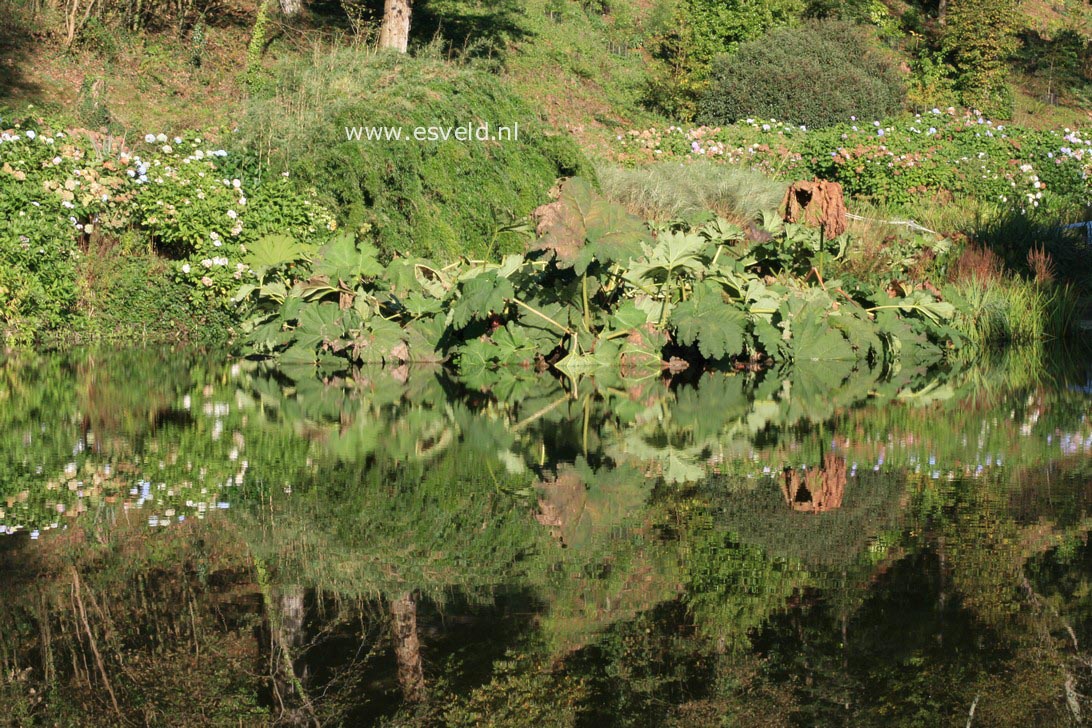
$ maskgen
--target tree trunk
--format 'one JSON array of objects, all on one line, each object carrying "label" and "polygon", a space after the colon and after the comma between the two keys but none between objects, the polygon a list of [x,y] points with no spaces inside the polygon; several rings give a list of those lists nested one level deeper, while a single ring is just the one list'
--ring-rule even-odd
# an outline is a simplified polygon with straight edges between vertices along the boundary
[{"label": "tree trunk", "polygon": [[937,18],[939,26],[944,26],[946,23],[948,0],[939,0]]},{"label": "tree trunk", "polygon": [[412,703],[419,703],[425,701],[426,691],[417,625],[417,608],[414,595],[408,592],[391,601],[390,608],[392,620],[392,636],[397,664],[397,675],[405,700]]},{"label": "tree trunk", "polygon": [[293,18],[298,16],[301,14],[303,7],[303,0],[279,0],[280,8],[282,15],[288,18]]},{"label": "tree trunk", "polygon": [[379,48],[391,48],[403,53],[407,52],[412,4],[412,0],[385,0],[384,7],[384,14],[382,22],[379,43]]}]

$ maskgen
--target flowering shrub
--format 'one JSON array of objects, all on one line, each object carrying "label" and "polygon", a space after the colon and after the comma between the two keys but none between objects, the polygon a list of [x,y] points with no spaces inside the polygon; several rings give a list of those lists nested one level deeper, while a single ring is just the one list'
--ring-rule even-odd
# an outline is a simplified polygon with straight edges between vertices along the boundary
[{"label": "flowering shrub", "polygon": [[0,132],[0,331],[12,335],[62,325],[74,316],[78,297],[77,264],[90,238],[108,239],[130,229],[144,234],[160,253],[174,260],[175,276],[193,287],[193,300],[223,307],[248,269],[241,261],[248,244],[273,231],[316,242],[337,227],[332,214],[314,200],[314,193],[301,194],[282,177],[263,181],[228,178],[221,171],[227,154],[192,135],[185,138],[148,134],[138,149],[110,146],[107,141],[89,134],[65,133],[35,121]]},{"label": "flowering shrub", "polygon": [[634,162],[659,159],[703,157],[753,167],[779,178],[807,178],[815,176],[840,182],[848,194],[886,204],[903,205],[919,199],[971,198],[976,201],[1025,211],[1043,206],[1058,210],[1082,208],[1091,190],[1088,179],[1092,158],[1092,140],[1075,131],[1040,131],[996,124],[977,113],[962,113],[950,108],[891,120],[866,122],[853,119],[835,126],[816,130],[775,121],[749,119],[730,126],[636,130],[617,137],[617,156],[623,161]]}]

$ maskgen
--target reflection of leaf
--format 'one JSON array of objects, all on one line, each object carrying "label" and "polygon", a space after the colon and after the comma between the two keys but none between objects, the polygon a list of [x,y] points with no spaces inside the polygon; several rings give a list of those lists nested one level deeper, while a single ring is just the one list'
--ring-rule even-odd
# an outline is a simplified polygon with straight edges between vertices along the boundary
[{"label": "reflection of leaf", "polygon": [[557,370],[573,378],[592,373],[600,369],[616,367],[619,363],[621,355],[621,344],[616,340],[597,339],[594,343],[592,352],[571,352],[553,365]]},{"label": "reflection of leaf", "polygon": [[681,484],[700,481],[707,475],[703,460],[703,446],[681,447],[661,443],[658,438],[646,438],[639,432],[633,431],[626,434],[621,445],[621,450],[625,455],[646,465],[651,464],[658,465],[665,482]]},{"label": "reflection of leaf", "polygon": [[829,417],[837,403],[831,398],[843,385],[853,372],[854,364],[852,360],[797,360],[792,367],[791,374],[792,386],[791,390],[790,409],[786,414],[790,422],[803,418],[821,420]]},{"label": "reflection of leaf", "polygon": [[696,441],[702,441],[719,433],[726,423],[743,417],[749,409],[749,399],[744,390],[744,376],[727,376],[717,373],[709,373],[700,380],[697,385],[680,387],[677,393],[673,416],[674,422],[680,426],[693,429]]},{"label": "reflection of leaf", "polygon": [[577,549],[596,546],[601,539],[608,538],[615,528],[643,505],[647,498],[648,482],[632,469],[625,467],[616,467],[593,470],[581,457],[573,464],[560,466],[555,477],[538,483],[536,487],[539,494],[539,522],[550,528],[553,534],[567,547]]}]

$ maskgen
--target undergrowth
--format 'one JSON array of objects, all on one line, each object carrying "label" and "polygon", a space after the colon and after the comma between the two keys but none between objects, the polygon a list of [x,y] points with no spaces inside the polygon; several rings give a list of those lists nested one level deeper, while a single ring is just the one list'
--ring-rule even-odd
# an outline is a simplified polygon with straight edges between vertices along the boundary
[{"label": "undergrowth", "polygon": [[[589,171],[584,156],[570,139],[550,133],[533,110],[492,75],[471,65],[450,64],[430,52],[414,57],[339,48],[282,69],[276,93],[253,102],[237,143],[256,152],[270,172],[290,171],[304,184],[314,184],[338,211],[343,225],[374,240],[387,256],[401,250],[448,260],[463,255],[482,256],[521,249],[525,238],[510,227],[541,203],[557,178]],[[452,128],[488,124],[492,133],[509,126],[511,140],[477,141],[418,141],[411,138],[417,128]],[[385,127],[400,130],[403,140],[348,139],[347,127]]]}]

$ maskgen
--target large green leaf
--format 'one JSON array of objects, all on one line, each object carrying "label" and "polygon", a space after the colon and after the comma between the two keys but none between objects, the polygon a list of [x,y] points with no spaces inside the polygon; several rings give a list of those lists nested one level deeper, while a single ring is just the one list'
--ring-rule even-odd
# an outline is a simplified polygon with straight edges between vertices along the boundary
[{"label": "large green leaf", "polygon": [[533,249],[552,251],[559,268],[571,267],[582,276],[593,261],[624,264],[642,253],[641,244],[650,239],[642,221],[629,213],[622,207],[599,198],[588,182],[581,178],[572,178],[563,184],[558,200],[540,209],[539,229],[542,236]]},{"label": "large green leaf", "polygon": [[584,275],[591,263],[597,261],[605,264],[616,263],[624,266],[642,254],[642,244],[651,240],[643,222],[618,205],[597,199],[591,206],[585,220],[587,245],[580,250],[574,263],[574,271],[579,275]]},{"label": "large green leaf", "polygon": [[395,323],[379,317],[373,317],[367,321],[366,326],[356,335],[351,343],[353,358],[360,363],[389,363],[397,361],[405,361],[409,359],[408,349],[404,345],[404,334],[402,328]]},{"label": "large green leaf", "polygon": [[724,302],[719,286],[709,283],[702,283],[695,286],[691,299],[678,304],[672,312],[670,322],[674,328],[679,342],[688,345],[696,343],[703,356],[709,359],[721,359],[741,354],[744,348],[745,327],[747,322],[746,314]]},{"label": "large green leaf", "polygon": [[636,304],[632,301],[626,301],[615,312],[611,320],[611,324],[612,328],[619,331],[623,331],[640,327],[648,323],[649,317],[647,312],[638,308]]},{"label": "large green leaf", "polygon": [[451,323],[458,328],[462,328],[473,320],[481,320],[503,310],[507,304],[508,299],[515,295],[511,282],[504,278],[499,277],[491,271],[463,281],[460,286],[460,296],[451,312]]},{"label": "large green leaf", "polygon": [[817,320],[810,319],[806,322],[794,321],[792,344],[793,356],[795,361],[852,361],[857,359],[857,355],[841,333]]},{"label": "large green leaf", "polygon": [[276,267],[289,263],[307,259],[311,248],[296,241],[293,237],[283,234],[272,234],[260,238],[247,246],[247,253],[243,258],[243,262],[258,271]]},{"label": "large green leaf", "polygon": [[664,282],[670,277],[682,275],[693,275],[705,269],[702,253],[707,241],[697,235],[678,232],[661,235],[655,246],[647,256],[632,263],[626,274],[626,279],[643,288]]},{"label": "large green leaf", "polygon": [[327,277],[332,284],[339,281],[352,288],[360,278],[371,278],[379,276],[384,272],[384,267],[377,261],[377,251],[368,243],[357,243],[351,234],[342,234],[332,240],[321,248],[314,269],[316,275]]},{"label": "large green leaf", "polygon": [[547,250],[553,253],[559,267],[571,267],[586,241],[586,226],[585,219],[595,198],[595,192],[586,180],[576,177],[567,181],[562,185],[558,200],[538,210],[540,238],[532,248],[536,250]]},{"label": "large green leaf", "polygon": [[446,357],[440,352],[442,338],[446,329],[443,315],[436,315],[425,318],[418,319],[408,324],[404,331],[406,342],[409,348],[410,361],[418,363],[443,361]]},{"label": "large green leaf", "polygon": [[341,311],[336,304],[327,302],[307,304],[301,309],[295,334],[298,345],[314,350],[326,342],[340,339],[344,334],[344,327],[341,321]]}]

